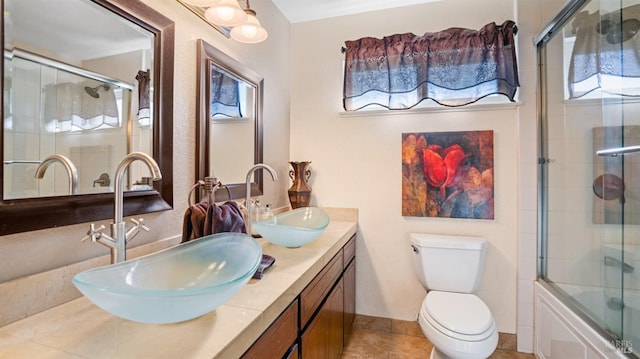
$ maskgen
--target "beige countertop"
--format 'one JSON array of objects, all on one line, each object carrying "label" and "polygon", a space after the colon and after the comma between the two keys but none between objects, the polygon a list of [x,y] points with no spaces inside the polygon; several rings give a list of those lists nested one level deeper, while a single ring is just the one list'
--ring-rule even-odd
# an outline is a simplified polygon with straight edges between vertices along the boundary
[{"label": "beige countertop", "polygon": [[274,265],[266,270],[262,280],[252,280],[227,302],[208,314],[186,322],[160,325],[138,323],[116,317],[102,310],[83,297],[53,308],[0,328],[0,358],[137,358],[237,358],[246,350],[357,231],[357,210],[326,208],[331,218],[331,222],[323,234],[312,243],[296,249],[278,247],[260,239],[264,253],[276,258]]}]

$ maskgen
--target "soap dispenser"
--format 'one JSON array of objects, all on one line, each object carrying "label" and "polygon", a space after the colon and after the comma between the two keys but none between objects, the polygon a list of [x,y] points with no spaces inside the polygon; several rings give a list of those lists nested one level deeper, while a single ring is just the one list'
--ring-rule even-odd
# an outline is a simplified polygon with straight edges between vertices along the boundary
[{"label": "soap dispenser", "polygon": [[[250,211],[251,209],[251,214],[252,222],[261,220],[263,215],[264,209],[261,205],[259,200],[255,200],[252,205]],[[252,226],[250,235],[258,236],[260,234],[259,233],[255,231]]]},{"label": "soap dispenser", "polygon": [[266,220],[272,217],[273,215],[273,213],[271,209],[271,204],[267,204],[264,209],[264,214],[263,212],[262,220]]}]

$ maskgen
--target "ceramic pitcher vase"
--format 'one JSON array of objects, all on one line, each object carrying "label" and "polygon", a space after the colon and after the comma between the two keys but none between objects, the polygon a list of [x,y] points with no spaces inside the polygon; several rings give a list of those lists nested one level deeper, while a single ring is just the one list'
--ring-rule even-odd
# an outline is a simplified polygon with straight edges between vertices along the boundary
[{"label": "ceramic pitcher vase", "polygon": [[289,199],[292,209],[295,209],[301,207],[309,207],[311,188],[308,184],[308,181],[311,175],[311,171],[307,168],[311,161],[301,161],[299,162],[289,162],[293,169],[289,171],[289,176],[293,182],[292,186],[288,190]]}]

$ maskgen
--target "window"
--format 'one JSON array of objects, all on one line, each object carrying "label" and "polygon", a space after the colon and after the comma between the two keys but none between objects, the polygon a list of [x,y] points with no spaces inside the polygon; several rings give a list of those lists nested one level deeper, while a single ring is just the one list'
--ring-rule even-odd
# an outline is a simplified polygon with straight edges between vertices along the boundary
[{"label": "window", "polygon": [[381,39],[368,37],[345,42],[345,70],[343,104],[346,111],[355,111],[371,105],[377,105],[392,109],[407,109],[415,106],[425,99],[430,99],[441,105],[448,106],[463,106],[477,101],[482,98],[499,93],[513,101],[518,85],[518,80],[514,36],[517,30],[514,22],[509,20],[501,25],[491,23],[486,25],[478,31],[460,28],[452,28],[439,32],[417,36],[411,33],[388,36]]}]

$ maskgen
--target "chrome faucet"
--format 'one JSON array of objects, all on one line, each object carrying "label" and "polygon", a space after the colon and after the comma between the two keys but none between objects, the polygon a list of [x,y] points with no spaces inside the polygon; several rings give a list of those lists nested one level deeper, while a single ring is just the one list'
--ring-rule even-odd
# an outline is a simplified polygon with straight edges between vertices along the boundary
[{"label": "chrome faucet", "polygon": [[118,263],[126,260],[126,244],[138,234],[140,230],[150,231],[141,218],[137,220],[130,219],[135,225],[127,231],[126,224],[123,220],[124,174],[129,165],[133,162],[137,160],[144,162],[148,167],[152,174],[151,178],[155,181],[160,180],[162,177],[159,167],[153,158],[144,153],[138,152],[132,152],[123,158],[116,170],[114,192],[114,221],[111,225],[111,235],[109,236],[101,232],[105,228],[103,225],[96,229],[94,224],[90,224],[90,229],[82,240],[90,239],[94,242],[98,242],[110,248],[111,252],[111,263]]},{"label": "chrome faucet", "polygon": [[45,158],[36,169],[35,178],[42,179],[48,167],[55,162],[61,163],[65,168],[67,172],[69,179],[69,195],[77,194],[78,190],[78,173],[76,167],[71,160],[64,156],[59,154],[54,154]]},{"label": "chrome faucet", "polygon": [[265,164],[260,163],[255,165],[249,169],[246,178],[246,186],[245,207],[247,214],[245,223],[247,234],[252,235],[252,223],[251,214],[252,210],[251,189],[251,179],[254,172],[259,169],[266,169],[271,175],[273,181],[277,181],[278,179],[276,172],[273,168]]}]

